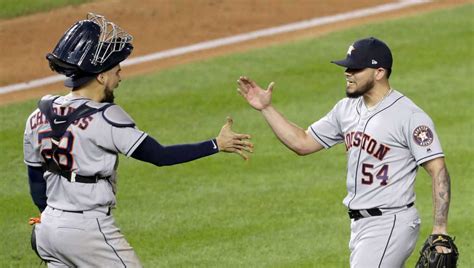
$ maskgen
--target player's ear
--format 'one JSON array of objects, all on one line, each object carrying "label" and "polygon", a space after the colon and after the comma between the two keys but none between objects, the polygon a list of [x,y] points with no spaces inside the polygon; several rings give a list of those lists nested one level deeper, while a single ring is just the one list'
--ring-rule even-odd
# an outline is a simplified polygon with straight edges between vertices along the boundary
[{"label": "player's ear", "polygon": [[375,76],[376,80],[380,80],[384,78],[386,74],[387,70],[383,68],[377,68],[375,72]]},{"label": "player's ear", "polygon": [[101,73],[96,76],[96,80],[101,84],[104,84],[105,82],[105,75],[102,73]]}]

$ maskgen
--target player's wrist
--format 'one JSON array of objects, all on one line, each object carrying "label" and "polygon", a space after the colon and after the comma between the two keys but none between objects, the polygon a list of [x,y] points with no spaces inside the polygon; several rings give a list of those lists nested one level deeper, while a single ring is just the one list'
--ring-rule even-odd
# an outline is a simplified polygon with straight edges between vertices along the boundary
[{"label": "player's wrist", "polygon": [[260,108],[260,112],[265,113],[269,113],[274,110],[274,108],[271,103],[269,104],[266,106],[264,106],[261,110]]},{"label": "player's wrist", "polygon": [[219,152],[222,150],[220,149],[221,147],[219,143],[219,137],[216,137],[212,139],[209,141],[213,144],[212,145],[213,148],[211,148],[217,152]]},{"label": "player's wrist", "polygon": [[439,234],[448,235],[447,230],[448,229],[444,226],[434,226],[432,230],[432,234]]}]

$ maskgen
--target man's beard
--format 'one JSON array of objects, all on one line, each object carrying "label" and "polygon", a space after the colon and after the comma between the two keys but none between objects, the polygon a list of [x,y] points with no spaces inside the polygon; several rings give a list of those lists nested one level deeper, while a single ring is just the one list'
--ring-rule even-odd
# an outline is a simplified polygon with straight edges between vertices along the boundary
[{"label": "man's beard", "polygon": [[364,95],[366,93],[371,89],[374,87],[374,80],[372,80],[368,82],[360,87],[361,88],[351,93],[346,90],[346,96],[350,98],[357,98]]},{"label": "man's beard", "polygon": [[105,95],[101,102],[103,103],[105,102],[109,103],[113,103],[114,102],[114,98],[115,98],[112,90],[110,90],[106,88],[105,90],[104,88],[104,95]]}]

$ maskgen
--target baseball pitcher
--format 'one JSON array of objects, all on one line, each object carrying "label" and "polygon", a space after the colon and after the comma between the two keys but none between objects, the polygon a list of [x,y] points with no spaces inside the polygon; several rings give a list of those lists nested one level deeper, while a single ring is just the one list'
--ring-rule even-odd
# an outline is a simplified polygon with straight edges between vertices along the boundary
[{"label": "baseball pitcher", "polygon": [[111,210],[116,204],[116,190],[118,153],[159,166],[179,164],[214,154],[220,151],[237,153],[247,160],[247,152],[252,152],[252,143],[248,141],[250,135],[234,133],[231,129],[232,121],[229,117],[216,138],[197,143],[164,146],[136,126],[132,118],[119,106],[114,103],[114,90],[119,86],[121,69],[120,63],[132,53],[132,36],[100,15],[89,14],[87,18],[74,24],[61,38],[52,52],[47,55],[51,69],[68,77],[64,84],[72,90],[67,96],[45,96],[38,102],[38,108],[27,119],[24,136],[24,161],[27,165],[32,199],[42,213],[40,220],[33,221],[32,246],[49,267],[141,267],[139,259],[116,225]]},{"label": "baseball pitcher", "polygon": [[[249,104],[261,113],[281,142],[298,155],[305,155],[330,148],[339,143],[344,143],[347,154],[347,195],[343,200],[351,220],[350,257],[350,266],[354,268],[387,267],[402,267],[414,249],[419,234],[420,220],[415,204],[414,184],[418,167],[422,166],[433,179],[434,224],[432,234],[447,235],[447,221],[450,198],[450,179],[444,160],[444,155],[433,122],[426,113],[400,92],[391,88],[389,81],[392,68],[392,54],[389,48],[384,42],[372,37],[359,40],[350,46],[345,59],[332,62],[345,68],[346,92],[347,98],[340,100],[328,114],[312,124],[305,130],[295,125],[280,114],[272,104],[273,82],[264,90],[248,77],[239,77],[238,82],[238,91]],[[436,252],[440,254],[450,254],[451,249],[443,245],[436,247]]]}]

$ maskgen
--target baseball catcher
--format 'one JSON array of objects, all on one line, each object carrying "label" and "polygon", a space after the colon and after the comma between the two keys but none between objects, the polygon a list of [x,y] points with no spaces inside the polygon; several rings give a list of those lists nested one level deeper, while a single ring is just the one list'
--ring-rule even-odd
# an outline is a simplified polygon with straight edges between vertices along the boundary
[{"label": "baseball catcher", "polygon": [[[233,120],[229,117],[217,137],[200,142],[169,145],[163,145],[148,134],[138,128],[133,120],[114,100],[114,92],[121,81],[121,64],[133,51],[132,36],[103,16],[90,13],[86,20],[77,21],[61,38],[52,53],[48,53],[47,58],[52,70],[66,76],[65,86],[71,88],[70,93],[64,96],[47,95],[39,101],[38,106],[29,117],[26,124],[24,138],[24,161],[27,165],[31,197],[41,212],[41,218],[30,220],[34,227],[32,234],[32,247],[49,267],[142,267],[137,255],[118,228],[111,210],[115,209],[118,159],[119,154],[159,166],[166,166],[184,163],[221,152],[237,153],[246,160],[253,147],[248,134],[239,134],[232,131]],[[193,131],[187,127],[182,131]]]},{"label": "baseball catcher", "polygon": [[424,244],[420,252],[420,257],[416,265],[416,268],[447,268],[456,267],[456,265],[459,254],[457,247],[454,242],[454,239],[447,235],[439,234],[431,234],[427,239]]}]

